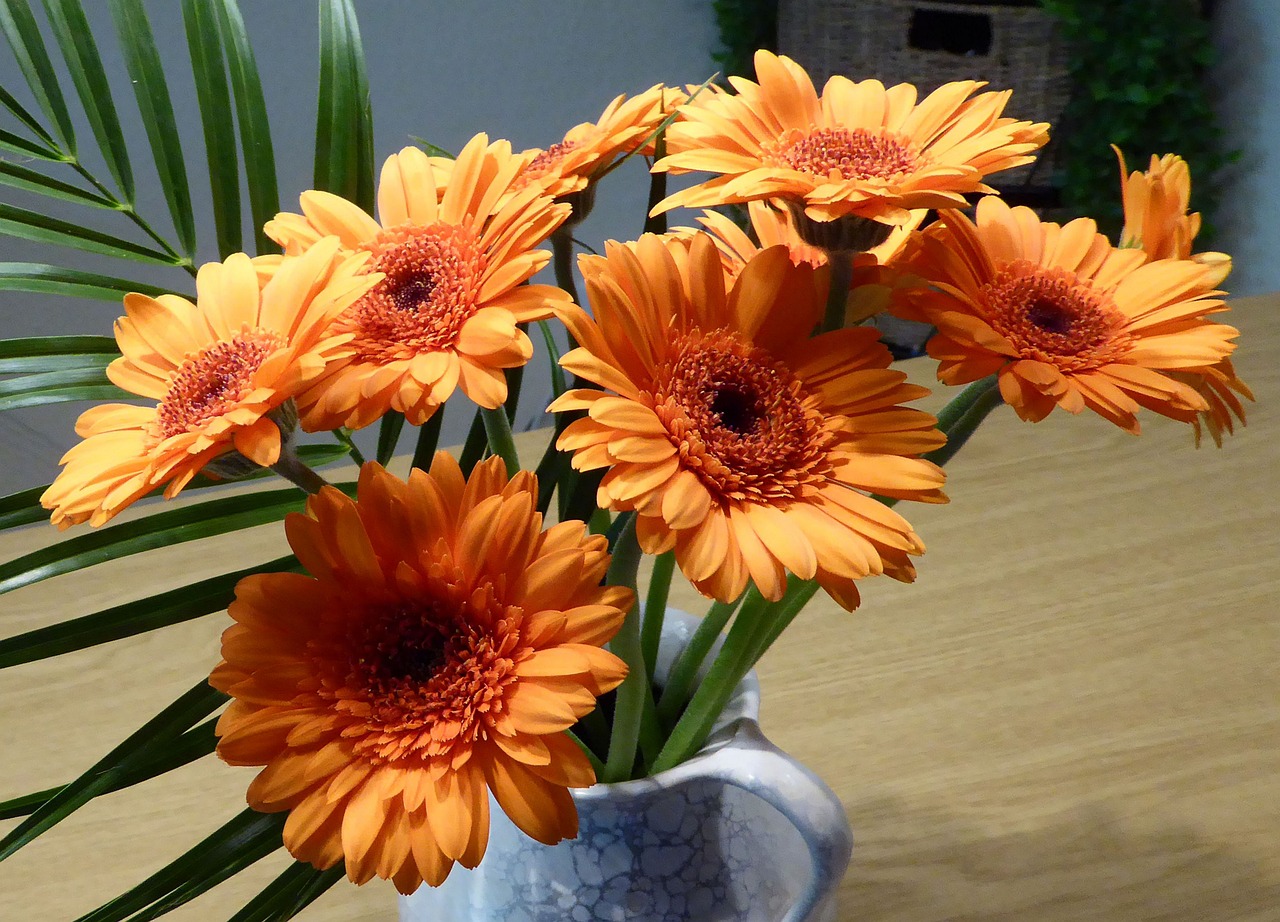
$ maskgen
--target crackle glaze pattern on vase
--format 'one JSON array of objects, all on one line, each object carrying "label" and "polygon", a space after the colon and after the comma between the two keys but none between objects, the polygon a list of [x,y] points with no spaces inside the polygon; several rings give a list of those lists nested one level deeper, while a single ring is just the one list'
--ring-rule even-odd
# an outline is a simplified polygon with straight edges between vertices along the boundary
[{"label": "crackle glaze pattern on vase", "polygon": [[[486,856],[474,871],[456,866],[441,888],[426,888],[401,901],[401,922],[758,922],[829,922],[834,919],[834,891],[850,858],[851,834],[839,800],[814,774],[768,742],[758,728],[759,685],[751,674],[737,688],[706,747],[691,760],[659,776],[572,792],[579,811],[579,837],[548,847],[528,838],[491,802],[491,833]],[[656,674],[662,677],[698,622],[689,615],[669,610]]]}]

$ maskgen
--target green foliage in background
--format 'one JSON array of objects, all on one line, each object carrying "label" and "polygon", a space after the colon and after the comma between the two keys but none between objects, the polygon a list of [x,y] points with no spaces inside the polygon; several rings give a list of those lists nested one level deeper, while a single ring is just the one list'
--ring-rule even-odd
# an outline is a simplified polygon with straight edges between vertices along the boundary
[{"label": "green foliage in background", "polygon": [[712,55],[720,70],[719,82],[724,83],[727,75],[739,75],[754,78],[753,56],[756,49],[777,50],[777,28],[778,0],[716,0],[713,4],[722,47]]}]

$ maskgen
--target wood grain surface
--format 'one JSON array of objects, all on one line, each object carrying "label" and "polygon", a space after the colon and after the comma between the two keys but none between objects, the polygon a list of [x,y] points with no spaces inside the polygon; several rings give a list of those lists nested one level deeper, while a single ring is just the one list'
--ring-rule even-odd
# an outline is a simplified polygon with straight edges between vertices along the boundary
[{"label": "wood grain surface", "polygon": [[[1193,450],[1189,429],[1146,413],[1144,434],[1137,439],[1096,418],[1058,413],[1033,426],[1000,409],[949,467],[950,505],[902,509],[929,545],[916,584],[864,581],[864,606],[852,615],[816,599],[762,661],[763,725],[774,741],[810,765],[841,795],[856,835],[853,862],[842,887],[840,919],[854,922],[965,920],[1133,922],[1280,921],[1280,524],[1275,491],[1280,462],[1280,295],[1238,300],[1227,319],[1242,329],[1237,367],[1258,395],[1246,428],[1224,445]],[[0,671],[0,799],[70,780],[214,665],[224,618],[215,616],[64,657]],[[99,799],[0,866],[0,919],[57,922],[74,918],[146,876],[240,810],[251,772],[206,759],[146,785]],[[227,540],[196,542],[109,564],[0,596],[0,635],[6,636],[287,552],[281,528],[269,525]],[[375,884],[362,888],[339,884],[301,916],[309,922],[390,922],[395,916],[393,889]],[[279,854],[169,917],[178,920],[223,920],[285,865]],[[0,561],[59,539],[53,528],[33,527],[0,535]],[[672,602],[701,612],[699,596],[679,585]],[[905,365],[922,384],[933,373],[930,362]]]}]

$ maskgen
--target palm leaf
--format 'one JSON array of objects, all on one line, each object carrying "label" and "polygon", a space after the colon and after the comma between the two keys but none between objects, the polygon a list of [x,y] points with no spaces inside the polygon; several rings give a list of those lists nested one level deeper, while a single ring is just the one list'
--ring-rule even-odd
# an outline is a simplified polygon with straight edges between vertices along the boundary
[{"label": "palm leaf", "polygon": [[182,261],[164,253],[102,232],[93,230],[43,214],[0,203],[0,233],[25,239],[68,247],[115,257],[174,266],[181,265]]},{"label": "palm leaf", "polygon": [[134,87],[137,102],[151,147],[158,175],[181,246],[189,258],[194,258],[196,236],[186,169],[166,79],[149,21],[140,0],[111,0],[110,4],[126,65]]},{"label": "palm leaf", "polygon": [[146,755],[160,752],[195,724],[225,703],[227,696],[211,687],[204,679],[138,730],[77,779],[65,786],[0,841],[0,862],[8,857],[55,825],[97,795],[105,792],[116,778],[115,772],[135,768]]},{"label": "palm leaf", "polygon": [[349,0],[326,0],[321,4],[319,86],[313,187],[345,197],[371,214],[373,210],[373,186],[372,117],[364,59],[354,12]]},{"label": "palm leaf", "polygon": [[118,209],[118,203],[113,200],[64,182],[51,178],[7,160],[0,160],[0,183],[79,204],[97,208]]},{"label": "palm leaf", "polygon": [[0,148],[24,157],[31,157],[51,161],[60,162],[64,160],[63,156],[54,149],[25,139],[8,131],[0,129]]},{"label": "palm leaf", "polygon": [[99,53],[81,3],[77,0],[44,0],[45,9],[90,125],[106,164],[121,192],[124,202],[133,203],[135,195],[135,187],[127,148]]},{"label": "palm leaf", "polygon": [[222,259],[242,249],[242,223],[238,159],[235,143],[235,128],[221,42],[216,15],[205,0],[183,0],[182,10],[205,141],[207,165],[219,253]]},{"label": "palm leaf", "polygon": [[[0,266],[0,290],[58,294],[76,297],[119,302],[124,294],[136,292],[153,296],[169,293],[171,289],[140,282],[73,269],[37,263],[24,263],[2,262]],[[56,340],[62,337],[49,337]]]},{"label": "palm leaf", "polygon": [[75,138],[70,116],[60,85],[31,10],[25,0],[0,0],[0,30],[3,30],[31,90],[43,110],[56,125],[64,148],[70,153],[75,154]]},{"label": "palm leaf", "polygon": [[0,381],[0,411],[72,400],[90,399],[101,400],[122,400],[137,399],[135,395],[121,389],[110,383],[105,374],[105,366],[85,366],[18,376]]},{"label": "palm leaf", "polygon": [[346,868],[341,864],[323,871],[303,862],[294,862],[229,920],[229,922],[276,922],[292,918],[344,876]]},{"label": "palm leaf", "polygon": [[[2,87],[0,87],[0,104],[6,108],[26,126],[53,155],[52,159],[67,161],[75,158],[60,150],[58,143],[34,115],[29,112],[14,96]],[[1,5],[6,0],[0,0]]]},{"label": "palm leaf", "polygon": [[235,0],[211,0],[215,8],[230,75],[240,133],[246,180],[258,253],[277,252],[277,248],[261,229],[280,209],[275,163],[263,90],[245,26]]}]

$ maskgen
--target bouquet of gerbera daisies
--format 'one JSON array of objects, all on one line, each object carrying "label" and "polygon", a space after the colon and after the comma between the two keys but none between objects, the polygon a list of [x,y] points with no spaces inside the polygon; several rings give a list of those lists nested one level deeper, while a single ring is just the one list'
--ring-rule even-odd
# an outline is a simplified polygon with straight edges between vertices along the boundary
[{"label": "bouquet of gerbera daisies", "polygon": [[[217,211],[223,260],[193,268],[190,215],[175,203],[176,246],[136,216],[115,114],[92,80],[102,67],[75,0],[50,3],[51,22],[121,194],[79,167],[66,142],[66,108],[26,3],[8,0],[1,21],[47,120],[2,92],[23,133],[0,133],[4,149],[49,164],[72,163],[92,192],[4,159],[0,181],[64,197],[98,198],[135,219],[195,281],[184,293],[51,266],[4,264],[5,287],[76,294],[127,291],[113,335],[0,341],[8,404],[110,398],[85,410],[53,483],[0,501],[0,523],[103,529],[0,566],[2,591],[160,545],[281,521],[292,556],[1,642],[6,666],[203,615],[230,620],[210,676],[76,782],[5,804],[9,816],[29,814],[0,844],[4,858],[91,798],[213,752],[232,765],[261,766],[228,839],[247,856],[282,843],[299,861],[364,882],[382,876],[406,894],[484,859],[491,803],[534,839],[553,844],[577,831],[571,789],[660,773],[696,754],[734,687],[816,592],[854,610],[858,580],[881,574],[909,582],[924,544],[898,502],[945,503],[943,464],[1002,403],[1028,421],[1090,410],[1135,434],[1144,408],[1222,440],[1250,395],[1229,362],[1236,330],[1218,321],[1229,258],[1195,252],[1187,165],[1172,155],[1121,179],[1127,226],[1114,244],[1085,217],[1060,226],[994,196],[990,175],[1031,162],[1049,129],[1005,114],[1011,94],[966,81],[920,96],[914,87],[832,77],[820,94],[796,62],[760,51],[752,79],[624,95],[548,149],[523,151],[479,133],[455,155],[415,145],[388,156],[375,177],[366,88],[350,4],[325,4],[319,151],[328,189],[301,192],[297,210],[274,212],[252,155],[244,163],[261,244],[251,257],[228,231],[239,212]],[[261,91],[234,4],[185,3],[212,170],[235,137],[222,65],[228,63],[246,153],[262,136]],[[646,234],[580,256],[573,275],[574,231],[610,170],[632,156],[652,163]],[[885,311],[930,325],[940,381],[967,386],[937,418],[908,405],[925,391],[906,382],[868,318]],[[169,99],[140,6],[115,4],[167,190],[175,190]],[[706,616],[661,689],[651,679],[667,593],[676,570],[709,600]],[[511,426],[534,334],[553,354],[545,448],[520,458]],[[4,204],[5,233],[127,256],[128,248],[63,222]],[[476,406],[471,436],[458,454],[437,450],[442,407],[452,399]],[[124,524],[107,524],[133,503],[198,487],[216,498],[175,511],[157,501]],[[248,498],[221,482],[273,473],[290,483]],[[155,898],[169,908],[213,885],[195,877]],[[290,877],[300,907],[337,877]],[[666,229],[672,208],[721,208],[695,216],[701,227]],[[377,458],[365,461],[351,433],[377,425]],[[667,196],[667,174],[711,174]],[[405,425],[418,428],[411,458],[394,457]],[[324,469],[348,457],[361,465],[353,482]],[[554,257],[555,284],[533,281]]]}]

